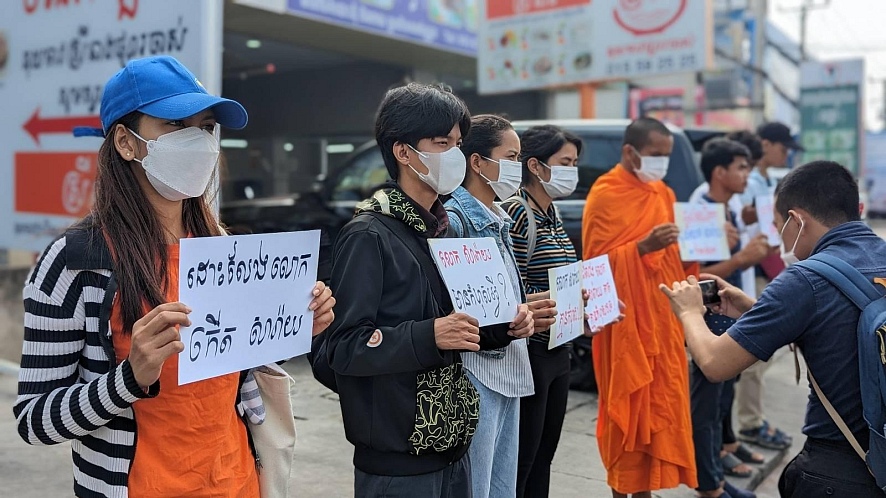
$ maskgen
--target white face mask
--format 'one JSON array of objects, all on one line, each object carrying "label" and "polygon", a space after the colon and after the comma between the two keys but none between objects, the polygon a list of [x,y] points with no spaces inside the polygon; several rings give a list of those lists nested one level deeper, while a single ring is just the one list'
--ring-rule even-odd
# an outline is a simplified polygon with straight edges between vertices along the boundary
[{"label": "white face mask", "polygon": [[419,173],[412,165],[408,165],[421,180],[430,186],[440,195],[449,195],[462,184],[466,171],[466,160],[459,147],[453,147],[442,153],[422,152],[407,144],[410,148],[418,154],[422,163],[427,167],[429,174]]},{"label": "white face mask", "polygon": [[219,153],[219,142],[216,135],[219,129],[218,124],[212,133],[198,127],[189,127],[162,135],[155,140],[146,140],[131,130],[136,137],[146,143],[147,154],[143,160],[133,159],[141,164],[150,183],[160,195],[171,201],[178,201],[202,196],[205,192],[217,164]]},{"label": "white face mask", "polygon": [[505,159],[495,160],[484,157],[482,158],[487,160],[499,164],[499,173],[497,181],[491,180],[481,173],[480,176],[487,181],[499,199],[503,201],[514,195],[521,185],[522,179],[522,163]]},{"label": "white face mask", "polygon": [[663,180],[667,173],[669,164],[669,156],[642,156],[634,149],[641,161],[641,166],[637,173],[638,178],[642,181],[646,183]]},{"label": "white face mask", "polygon": [[556,165],[552,167],[540,161],[538,162],[551,171],[551,178],[549,182],[545,182],[537,175],[545,191],[552,199],[565,198],[572,194],[576,189],[578,182],[578,170],[577,166],[564,166]]},{"label": "white face mask", "polygon": [[786,252],[783,238],[783,234],[786,227],[792,216],[789,217],[782,229],[780,233],[782,240],[780,246],[781,258],[787,268],[788,267],[799,262],[799,258],[795,254],[795,250],[799,240],[800,234],[801,234],[805,224],[801,218],[800,221],[800,228],[796,239],[790,251]]}]

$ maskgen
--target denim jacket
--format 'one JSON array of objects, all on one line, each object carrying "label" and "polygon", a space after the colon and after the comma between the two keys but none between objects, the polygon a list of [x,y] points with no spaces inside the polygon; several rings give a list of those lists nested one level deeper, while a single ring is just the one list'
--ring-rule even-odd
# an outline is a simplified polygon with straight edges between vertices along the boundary
[{"label": "denim jacket", "polygon": [[[457,236],[463,238],[479,238],[490,237],[495,240],[507,268],[516,294],[520,295],[522,303],[526,298],[516,261],[512,250],[513,244],[509,232],[513,222],[507,214],[496,205],[491,208],[502,217],[498,219],[463,187],[459,187],[452,193],[451,198],[445,205],[449,215],[450,225]],[[520,339],[499,350],[476,353],[463,353],[463,360],[465,368],[486,387],[508,397],[520,397],[534,394],[533,382],[525,339]]]}]

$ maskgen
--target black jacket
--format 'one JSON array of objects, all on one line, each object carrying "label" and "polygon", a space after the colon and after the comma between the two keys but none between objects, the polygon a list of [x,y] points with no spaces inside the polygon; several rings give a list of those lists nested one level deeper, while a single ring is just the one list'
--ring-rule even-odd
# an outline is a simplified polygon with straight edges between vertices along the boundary
[{"label": "black jacket", "polygon": [[320,342],[326,353],[315,351],[315,375],[322,380],[324,368],[331,368],[340,398],[346,436],[355,447],[354,466],[364,472],[379,475],[414,475],[435,472],[460,459],[466,452],[478,421],[479,397],[463,369],[458,352],[438,350],[435,342],[434,321],[450,313],[452,308],[439,275],[433,268],[425,235],[402,222],[378,213],[363,213],[352,220],[340,233],[335,248],[331,284],[337,299],[336,318]]}]

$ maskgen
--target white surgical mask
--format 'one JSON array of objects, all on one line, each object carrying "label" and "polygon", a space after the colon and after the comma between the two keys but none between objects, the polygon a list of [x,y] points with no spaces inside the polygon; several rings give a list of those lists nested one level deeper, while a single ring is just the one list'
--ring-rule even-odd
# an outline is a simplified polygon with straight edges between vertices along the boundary
[{"label": "white surgical mask", "polygon": [[487,160],[499,164],[499,175],[496,181],[491,180],[481,173],[480,176],[487,181],[499,199],[503,201],[513,196],[520,187],[522,180],[522,163],[505,159],[495,160],[488,158],[482,157]]},{"label": "white surgical mask", "polygon": [[635,148],[635,151],[640,158],[641,166],[637,173],[638,178],[645,183],[663,180],[667,173],[669,165],[669,156],[641,156]]},{"label": "white surgical mask", "polygon": [[796,239],[790,251],[786,252],[783,237],[784,230],[793,216],[789,216],[779,235],[782,237],[782,241],[780,245],[781,258],[787,268],[788,267],[799,262],[799,258],[795,254],[795,250],[799,240],[800,235],[804,227],[804,223],[802,219],[800,219],[800,228]]},{"label": "white surgical mask", "polygon": [[146,140],[131,130],[134,136],[146,143],[147,154],[143,160],[133,159],[141,164],[150,183],[161,196],[171,201],[178,201],[202,196],[205,192],[217,165],[219,153],[219,142],[216,135],[219,129],[218,124],[212,133],[198,127],[188,127],[159,136],[156,140]]},{"label": "white surgical mask", "polygon": [[552,167],[540,161],[538,162],[551,171],[551,178],[549,182],[545,182],[538,177],[545,191],[552,199],[565,198],[572,194],[576,189],[578,182],[578,168],[575,166],[566,166],[556,165]]},{"label": "white surgical mask", "polygon": [[418,154],[422,163],[427,167],[429,174],[419,173],[412,165],[408,165],[421,180],[430,186],[440,195],[449,195],[462,184],[466,171],[466,160],[459,147],[453,147],[442,153],[422,152],[407,144],[410,148]]}]

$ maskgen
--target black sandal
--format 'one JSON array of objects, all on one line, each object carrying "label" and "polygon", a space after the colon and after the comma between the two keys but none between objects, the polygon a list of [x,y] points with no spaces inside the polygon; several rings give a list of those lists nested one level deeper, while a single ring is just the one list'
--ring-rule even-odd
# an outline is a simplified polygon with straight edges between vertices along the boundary
[{"label": "black sandal", "polygon": [[736,450],[732,452],[738,459],[745,463],[750,464],[761,464],[765,463],[765,457],[761,456],[759,460],[754,458],[754,453],[742,444],[740,442]]},{"label": "black sandal", "polygon": [[735,469],[745,464],[732,453],[727,452],[721,459],[724,473],[727,476],[743,478],[747,478],[752,476],[754,470],[750,469],[744,472],[736,471]]}]

